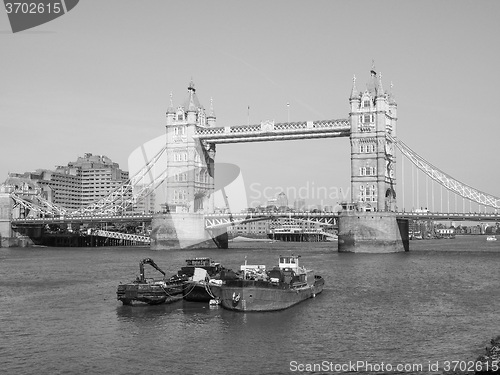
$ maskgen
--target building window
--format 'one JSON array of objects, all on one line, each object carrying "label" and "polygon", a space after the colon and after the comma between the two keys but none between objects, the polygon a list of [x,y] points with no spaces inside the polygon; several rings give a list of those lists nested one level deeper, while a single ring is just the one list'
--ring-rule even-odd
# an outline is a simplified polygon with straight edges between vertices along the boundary
[{"label": "building window", "polygon": [[365,123],[369,123],[373,122],[373,114],[364,114],[362,118],[362,122]]},{"label": "building window", "polygon": [[369,108],[370,106],[370,100],[366,99],[363,101],[363,107],[365,108]]}]

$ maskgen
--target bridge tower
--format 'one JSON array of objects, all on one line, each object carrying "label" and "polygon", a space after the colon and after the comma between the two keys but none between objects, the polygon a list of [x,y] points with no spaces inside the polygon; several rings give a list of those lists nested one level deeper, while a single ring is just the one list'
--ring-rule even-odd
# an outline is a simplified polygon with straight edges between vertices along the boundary
[{"label": "bridge tower", "polygon": [[196,127],[206,128],[215,126],[216,119],[212,101],[208,114],[200,103],[196,94],[195,83],[191,80],[188,87],[188,96],[184,104],[174,109],[171,94],[170,105],[166,113],[166,143],[168,183],[166,203],[170,212],[183,213],[210,213],[214,211],[214,201],[213,197],[214,187],[214,170],[215,144],[209,144],[194,138]]},{"label": "bridge tower", "polygon": [[342,212],[339,218],[339,231],[338,252],[358,252],[381,253],[405,251],[409,250],[408,227],[408,221],[398,219],[396,215],[395,170],[395,152],[394,145],[389,136],[396,137],[397,113],[397,105],[391,92],[384,91],[381,74],[377,74],[373,65],[370,79],[364,91],[357,91],[355,77],[350,98],[350,112],[349,116],[351,128],[350,140],[351,144],[351,201],[355,206],[355,210]]},{"label": "bridge tower", "polygon": [[354,76],[352,91],[350,96],[351,152],[351,201],[356,204],[359,211],[396,211],[395,174],[395,152],[393,143],[388,139],[386,135],[396,136],[397,114],[397,105],[391,92],[384,91],[381,74],[376,72],[374,66],[372,66],[370,79],[364,91],[358,91],[356,87],[356,80]]},{"label": "bridge tower", "polygon": [[196,94],[195,83],[191,80],[188,87],[188,96],[184,104],[174,108],[171,95],[169,107],[166,112],[166,143],[167,165],[166,213],[155,215],[152,220],[151,243],[151,250],[163,250],[185,248],[195,246],[208,247],[215,246],[227,248],[227,232],[223,230],[205,231],[204,215],[214,211],[214,172],[215,144],[206,142],[194,137],[197,128],[209,128],[215,126],[216,119],[212,101],[208,113],[200,103]]}]

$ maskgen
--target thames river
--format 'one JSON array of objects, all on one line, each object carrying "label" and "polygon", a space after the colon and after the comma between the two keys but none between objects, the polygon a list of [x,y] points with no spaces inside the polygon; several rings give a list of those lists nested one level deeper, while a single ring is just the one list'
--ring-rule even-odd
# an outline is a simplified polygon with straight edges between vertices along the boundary
[{"label": "thames river", "polygon": [[[491,338],[500,334],[500,292],[498,274],[500,259],[500,241],[490,242],[483,236],[465,236],[450,240],[411,241],[411,252],[379,255],[337,253],[335,243],[232,242],[229,249],[194,250],[155,252],[145,248],[104,247],[96,248],[0,248],[0,372],[7,374],[254,374],[337,373],[346,370],[369,373],[378,370],[389,373],[436,373],[453,361],[469,361],[481,354]],[[139,273],[139,260],[150,256],[168,275],[176,273],[189,257],[208,256],[230,268],[237,269],[247,258],[248,264],[276,265],[279,254],[301,254],[302,265],[315,270],[325,278],[325,288],[322,294],[281,312],[253,313],[234,312],[200,303],[182,301],[167,305],[129,307],[115,300],[118,283],[132,281]],[[146,265],[146,276],[162,276]]]}]

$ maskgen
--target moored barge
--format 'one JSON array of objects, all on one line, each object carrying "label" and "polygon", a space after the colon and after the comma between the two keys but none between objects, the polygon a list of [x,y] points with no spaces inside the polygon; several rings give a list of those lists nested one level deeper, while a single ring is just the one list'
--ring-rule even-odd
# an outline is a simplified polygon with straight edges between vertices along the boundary
[{"label": "moored barge", "polygon": [[324,279],[311,270],[307,270],[299,265],[299,256],[280,256],[278,266],[267,272],[265,270],[265,266],[242,266],[243,278],[225,281],[216,292],[221,305],[226,309],[238,311],[268,311],[283,310],[312,297],[322,292],[324,285]]},{"label": "moored barge", "polygon": [[183,296],[186,301],[203,302],[208,302],[215,297],[212,289],[219,287],[219,281],[214,281],[220,279],[220,274],[223,269],[220,263],[214,262],[210,257],[199,257],[197,258],[186,259],[186,265],[178,272],[178,276],[187,280],[184,285],[183,290]]},{"label": "moored barge", "polygon": [[[182,293],[184,284],[186,280],[177,275],[165,280],[165,272],[159,268],[151,258],[145,258],[139,263],[140,275],[132,282],[118,285],[117,292],[117,299],[125,305],[143,304],[158,305],[156,304],[170,303],[181,300],[183,297]],[[145,277],[144,267],[147,263],[164,275],[163,279],[159,280]]]}]

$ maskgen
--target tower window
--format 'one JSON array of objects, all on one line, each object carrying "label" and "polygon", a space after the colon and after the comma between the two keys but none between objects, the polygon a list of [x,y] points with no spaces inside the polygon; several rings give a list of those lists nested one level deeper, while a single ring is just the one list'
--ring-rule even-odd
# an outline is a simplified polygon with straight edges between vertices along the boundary
[{"label": "tower window", "polygon": [[362,122],[364,123],[368,123],[373,122],[373,114],[364,114],[363,117]]}]

